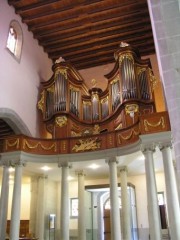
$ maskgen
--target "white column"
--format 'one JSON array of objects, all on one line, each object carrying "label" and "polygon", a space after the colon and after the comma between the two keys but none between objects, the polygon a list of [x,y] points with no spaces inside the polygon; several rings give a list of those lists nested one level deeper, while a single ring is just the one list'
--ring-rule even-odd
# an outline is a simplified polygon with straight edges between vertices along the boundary
[{"label": "white column", "polygon": [[19,240],[20,219],[21,198],[21,188],[22,172],[22,168],[23,164],[22,161],[17,162],[19,163],[15,163],[15,171],[14,182],[13,195],[12,204],[11,217],[10,234],[10,240]]},{"label": "white column", "polygon": [[66,164],[59,164],[62,170],[61,175],[61,205],[60,222],[60,239],[63,240],[69,240],[69,187],[68,180],[69,168],[68,164],[64,163]]},{"label": "white column", "polygon": [[158,203],[157,194],[157,190],[155,176],[154,166],[153,155],[154,150],[155,152],[154,146],[145,146],[143,150],[143,153],[145,157],[145,161],[146,179],[147,192],[148,210],[149,227],[150,235],[150,239],[155,240],[160,240],[162,239],[161,226],[160,219],[160,215]]},{"label": "white column", "polygon": [[48,177],[43,175],[38,177],[38,189],[37,200],[36,217],[36,237],[40,240],[44,240],[45,224],[45,187],[47,178]]},{"label": "white column", "polygon": [[6,235],[7,216],[8,212],[8,207],[9,189],[9,168],[8,164],[3,163],[3,175],[1,189],[0,206],[0,239],[5,239]]},{"label": "white column", "polygon": [[121,187],[121,195],[122,213],[122,217],[123,227],[122,231],[123,235],[123,240],[131,240],[131,222],[130,215],[131,217],[130,210],[130,201],[128,193],[127,175],[127,167],[125,166],[119,168],[120,173]]},{"label": "white column", "polygon": [[78,178],[78,239],[81,240],[86,240],[86,229],[85,212],[85,201],[84,178],[85,175],[84,175],[83,171],[79,171],[77,172]]},{"label": "white column", "polygon": [[166,188],[167,206],[168,212],[169,224],[170,236],[172,240],[175,240],[180,239],[180,208],[178,194],[176,180],[173,164],[172,156],[171,153],[170,144],[168,145],[169,144],[160,146],[160,149],[162,153],[163,159],[164,169]]},{"label": "white column", "polygon": [[121,232],[120,217],[120,213],[118,193],[118,189],[117,174],[117,163],[116,158],[112,158],[108,160],[109,168],[110,186],[110,197],[111,209],[110,213],[111,221],[111,239],[116,240],[121,240]]},{"label": "white column", "polygon": [[36,219],[37,207],[37,203],[38,187],[38,178],[34,176],[32,177],[31,178],[31,193],[30,210],[30,215],[29,228],[29,232],[32,237],[36,237]]}]

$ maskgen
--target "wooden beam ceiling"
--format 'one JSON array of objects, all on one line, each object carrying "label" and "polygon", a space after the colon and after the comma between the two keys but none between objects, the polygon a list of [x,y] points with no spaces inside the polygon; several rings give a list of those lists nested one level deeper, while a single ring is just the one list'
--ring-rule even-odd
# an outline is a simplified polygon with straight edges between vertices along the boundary
[{"label": "wooden beam ceiling", "polygon": [[114,62],[114,54],[122,40],[134,46],[139,48],[140,54],[147,55],[155,53],[151,24],[146,0],[127,0],[123,1],[117,0],[45,0],[8,0],[9,4],[15,8],[15,12],[21,16],[23,22],[27,25],[29,30],[38,41],[50,58],[54,61],[60,57],[62,57],[67,61],[71,62],[78,70],[97,66]]}]

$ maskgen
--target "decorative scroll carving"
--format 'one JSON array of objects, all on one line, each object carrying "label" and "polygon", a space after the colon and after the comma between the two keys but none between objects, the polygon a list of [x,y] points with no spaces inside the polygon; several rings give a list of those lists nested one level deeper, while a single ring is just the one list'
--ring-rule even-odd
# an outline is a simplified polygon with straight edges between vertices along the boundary
[{"label": "decorative scroll carving", "polygon": [[51,87],[47,88],[47,91],[53,93],[54,93],[55,89],[55,86],[53,84]]},{"label": "decorative scroll carving", "polygon": [[83,151],[87,151],[91,150],[92,151],[100,148],[100,140],[97,138],[94,139],[90,138],[88,139],[84,139],[86,140],[80,139],[78,143],[76,143],[74,147],[73,146],[72,151],[78,152]]},{"label": "decorative scroll carving", "polygon": [[94,88],[95,88],[97,84],[97,80],[96,79],[92,79],[91,81],[93,89]]},{"label": "decorative scroll carving", "polygon": [[67,125],[67,117],[65,116],[59,116],[61,117],[57,117],[55,120],[56,126],[60,127],[60,128]]},{"label": "decorative scroll carving", "polygon": [[16,147],[17,150],[19,147],[19,138],[18,138],[12,142],[12,140],[6,140],[5,145],[6,151],[8,148],[9,147]]},{"label": "decorative scroll carving", "polygon": [[133,54],[127,53],[123,54],[122,54],[119,59],[119,61],[120,65],[125,58],[126,58],[133,62],[134,64],[134,59],[132,55]]},{"label": "decorative scroll carving", "polygon": [[58,68],[55,73],[55,78],[60,74],[62,74],[65,78],[66,80],[67,78],[67,69],[65,68],[66,69]]},{"label": "decorative scroll carving", "polygon": [[32,149],[37,149],[39,145],[43,150],[47,150],[46,151],[54,149],[54,152],[58,151],[57,150],[57,148],[56,143],[54,143],[50,146],[49,147],[45,147],[41,142],[35,143],[37,144],[32,145],[26,140],[24,140],[23,143],[23,149],[27,149],[25,148]]},{"label": "decorative scroll carving", "polygon": [[95,124],[97,125],[94,125],[93,132],[94,136],[96,134],[98,134],[100,133],[100,129],[99,125]]},{"label": "decorative scroll carving", "polygon": [[151,123],[146,119],[144,119],[144,123],[145,131],[149,131],[148,125],[150,127],[156,128],[154,127],[162,126],[163,130],[165,128],[165,124],[164,117],[161,117],[159,121],[156,123]]},{"label": "decorative scroll carving", "polygon": [[138,112],[139,110],[139,106],[136,104],[130,104],[125,106],[125,110],[126,114],[128,114],[132,117],[134,117],[134,113]]},{"label": "decorative scroll carving", "polygon": [[39,101],[38,102],[38,109],[42,111],[43,113],[44,111],[44,105],[45,107],[44,102],[44,97],[45,93],[44,89],[41,93],[41,97]]},{"label": "decorative scroll carving", "polygon": [[117,130],[122,129],[122,123],[121,123],[114,129]]},{"label": "decorative scroll carving", "polygon": [[154,90],[156,86],[158,81],[157,80],[153,73],[152,69],[148,68],[150,80],[152,87],[152,92]]}]

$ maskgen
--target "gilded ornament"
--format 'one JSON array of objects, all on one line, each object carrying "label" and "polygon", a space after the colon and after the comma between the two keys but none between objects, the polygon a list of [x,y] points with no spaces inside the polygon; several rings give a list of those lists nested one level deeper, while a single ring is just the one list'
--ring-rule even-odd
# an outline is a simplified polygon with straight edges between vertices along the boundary
[{"label": "gilded ornament", "polygon": [[86,105],[91,106],[93,104],[89,101],[83,101],[83,105]]},{"label": "gilded ornament", "polygon": [[152,69],[148,68],[149,72],[149,76],[152,88],[152,92],[154,90],[156,86],[158,81],[157,80],[153,73]]},{"label": "gilded ornament", "polygon": [[139,106],[136,104],[130,104],[125,106],[125,110],[126,114],[130,114],[129,115],[134,117],[134,113],[135,113],[139,111]]},{"label": "gilded ornament", "polygon": [[32,145],[26,140],[24,140],[23,143],[23,149],[29,148],[30,149],[37,149],[39,145],[43,150],[49,151],[47,150],[50,150],[54,148],[54,152],[56,152],[57,146],[56,148],[56,143],[55,143],[48,147],[45,147],[44,144],[43,146],[41,142],[39,142],[36,144]]},{"label": "gilded ornament", "polygon": [[95,134],[99,134],[100,132],[100,128],[98,124],[97,124],[95,125],[94,126],[93,132],[94,136]]},{"label": "gilded ornament", "polygon": [[44,111],[44,101],[45,95],[45,93],[44,89],[41,93],[41,97],[39,101],[38,102],[38,109],[42,111],[43,113]]},{"label": "gilded ornament", "polygon": [[103,104],[107,102],[108,102],[108,96],[102,99],[101,100],[101,104]]},{"label": "gilded ornament", "polygon": [[122,129],[122,123],[121,123],[114,129],[117,130]]},{"label": "gilded ornament", "polygon": [[16,147],[17,150],[19,147],[19,138],[17,139],[13,142],[10,140],[6,140],[5,145],[6,151],[8,148],[9,147]]},{"label": "gilded ornament", "polygon": [[48,88],[47,89],[48,92],[54,93],[55,87],[53,84],[52,86],[51,86]]},{"label": "gilded ornament", "polygon": [[137,73],[139,76],[142,72],[146,72],[147,69],[146,68],[138,67],[137,68]]},{"label": "gilded ornament", "polygon": [[92,79],[91,81],[93,89],[94,88],[95,88],[97,84],[97,80],[96,79]]},{"label": "gilded ornament", "polygon": [[120,76],[118,74],[110,83],[111,85],[114,84],[120,80]]},{"label": "gilded ornament", "polygon": [[93,93],[92,95],[92,99],[100,100],[99,99],[99,97],[97,93]]},{"label": "gilded ornament", "polygon": [[164,117],[161,117],[159,121],[156,123],[151,123],[147,120],[145,118],[144,123],[145,131],[149,131],[149,130],[148,126],[153,127],[155,127],[162,126],[163,130],[165,128],[165,124]]},{"label": "gilded ornament", "polygon": [[71,85],[70,84],[70,88],[69,86],[70,90],[77,92],[81,91],[80,90],[80,89]]},{"label": "gilded ornament", "polygon": [[67,117],[65,116],[59,116],[61,117],[56,117],[55,122],[56,126],[61,127],[68,125],[67,124]]},{"label": "gilded ornament", "polygon": [[132,54],[128,53],[124,54],[122,54],[119,59],[119,60],[120,65],[125,58],[126,58],[134,63],[134,60]]},{"label": "gilded ornament", "polygon": [[83,151],[90,151],[90,150],[92,151],[100,148],[100,140],[97,138],[94,139],[90,138],[88,139],[84,139],[86,140],[80,139],[78,143],[76,143],[74,147],[73,146],[72,151],[78,152]]},{"label": "gilded ornament", "polygon": [[127,140],[131,139],[133,135],[136,136],[138,136],[140,132],[139,133],[139,129],[138,131],[134,131],[136,130],[133,128],[128,135],[125,136],[125,134],[122,134],[122,133],[118,135],[119,141],[119,143],[120,141],[121,143],[120,138],[127,141]]},{"label": "gilded ornament", "polygon": [[62,68],[58,68],[55,73],[55,80],[59,74],[64,76],[66,80],[67,78],[67,69],[65,68],[66,69]]}]

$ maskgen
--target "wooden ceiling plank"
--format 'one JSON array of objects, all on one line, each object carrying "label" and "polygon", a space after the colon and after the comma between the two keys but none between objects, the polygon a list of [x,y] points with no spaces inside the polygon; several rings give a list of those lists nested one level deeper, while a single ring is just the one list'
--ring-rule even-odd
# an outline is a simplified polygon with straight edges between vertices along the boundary
[{"label": "wooden ceiling plank", "polygon": [[113,9],[120,7],[121,7],[122,11],[128,11],[131,9],[137,10],[142,7],[144,7],[145,2],[133,2],[131,1],[127,3],[125,1],[125,3],[118,1],[107,0],[105,1],[97,1],[93,3],[89,4],[83,1],[82,2],[78,1],[66,1],[62,3],[64,1],[56,1],[52,0],[54,1],[48,1],[38,2],[33,4],[29,4],[23,7],[17,7],[16,5],[16,12],[26,21],[34,19],[43,17],[44,16],[54,15],[56,13],[60,12],[61,14],[66,13],[66,14],[70,14],[74,11],[78,13],[82,13],[93,14],[108,10]]},{"label": "wooden ceiling plank", "polygon": [[[32,24],[36,24],[36,28],[37,27],[44,25],[45,23],[49,24],[53,24],[58,21],[60,20],[61,22],[66,21],[67,17],[68,16],[76,16],[76,20],[80,19],[78,20],[89,22],[100,21],[102,19],[106,19],[107,17],[111,17],[114,15],[120,15],[124,14],[124,11],[122,11],[121,7],[117,7],[113,8],[108,9],[110,10],[99,11],[98,13],[88,14],[80,14],[74,10],[70,10],[72,11],[68,14],[65,10],[64,16],[62,12],[57,12],[53,14],[49,15],[46,14],[44,17],[39,17],[33,18],[31,15],[31,19],[23,18],[22,18],[24,23],[25,22],[30,28],[32,31],[31,27],[34,25]],[[140,15],[142,11],[136,9],[132,9],[125,14],[131,14],[138,12]],[[144,9],[144,4],[143,7],[142,9]]]},{"label": "wooden ceiling plank", "polygon": [[[40,43],[43,47],[44,46],[45,51],[51,52],[56,51],[57,48],[61,48],[65,49],[73,46],[73,45],[77,46],[80,45],[82,46],[88,44],[86,43],[97,41],[97,39],[102,41],[107,39],[112,40],[110,39],[114,37],[114,35],[118,35],[120,37],[124,35],[125,34],[129,35],[130,34],[140,34],[149,32],[152,33],[152,30],[150,26],[148,24],[145,28],[143,27],[140,22],[139,27],[138,24],[135,31],[133,28],[126,28],[124,31],[124,26],[122,29],[121,27],[112,29],[105,31],[103,30],[98,32],[98,31],[92,33],[90,37],[89,34],[81,34],[72,38],[73,39],[69,38],[64,40],[59,41],[55,41],[50,44],[51,43],[46,44],[46,45],[40,41]],[[125,31],[126,29],[126,33]]]},{"label": "wooden ceiling plank", "polygon": [[[124,37],[124,33],[117,33],[115,30],[114,34],[112,33],[108,36],[96,38],[93,38],[87,41],[83,39],[85,41],[80,42],[76,41],[72,44],[65,44],[61,45],[61,44],[55,48],[45,48],[45,51],[51,53],[58,51],[66,52],[67,51],[75,51],[79,49],[87,48],[91,48],[94,45],[102,45],[112,42],[116,39],[118,39],[120,42],[123,37]],[[142,39],[143,34],[146,34],[149,38],[149,33],[152,37],[152,33],[151,28],[148,28],[142,32],[142,29],[140,29],[132,30],[126,33],[126,39],[130,38],[128,37],[132,38],[132,35],[134,34],[136,35],[136,39],[139,35]]]},{"label": "wooden ceiling plank", "polygon": [[[135,22],[140,20],[142,23],[142,19],[145,20],[149,20],[150,23],[149,15],[148,17],[147,12],[144,12],[144,15],[140,15],[139,17],[139,13],[136,13],[126,17],[122,16],[114,16],[111,18],[106,19],[100,22],[89,23],[82,25],[77,24],[79,23],[72,21],[68,26],[67,24],[65,25],[61,23],[61,22],[51,26],[47,25],[44,27],[40,29],[39,28],[35,29],[35,28],[32,30],[35,38],[39,38],[40,39],[44,37],[44,39],[49,37],[50,36],[55,36],[59,34],[59,35],[63,37],[67,37],[66,34],[68,34],[72,32],[72,35],[78,31],[79,30],[83,31],[88,31],[88,29],[97,30],[104,28],[110,27],[114,25],[122,25],[127,22]],[[63,32],[63,36],[62,35]]]},{"label": "wooden ceiling plank", "polygon": [[[54,52],[56,53],[49,54],[49,57],[54,59],[58,59],[61,55],[65,60],[67,59],[71,59],[79,57],[79,58],[83,58],[83,56],[87,56],[87,55],[95,52],[96,51],[100,52],[101,51],[106,51],[109,46],[114,46],[114,51],[117,49],[120,43],[120,41],[125,41],[126,42],[134,46],[135,45],[139,44],[140,40],[141,42],[142,36],[140,36],[136,38],[136,40],[135,42],[133,37],[129,37],[129,39],[128,40],[121,38],[123,39],[119,40],[119,38],[114,39],[114,41],[110,42],[109,43],[105,45],[100,47],[97,45],[91,46],[88,48],[83,48],[85,49],[79,48],[81,49],[75,48],[71,51],[67,52],[59,51]],[[143,47],[144,45],[144,41],[146,44],[149,40],[149,36],[146,37],[148,38],[143,38]],[[153,44],[153,40],[151,40],[151,44]]]}]

